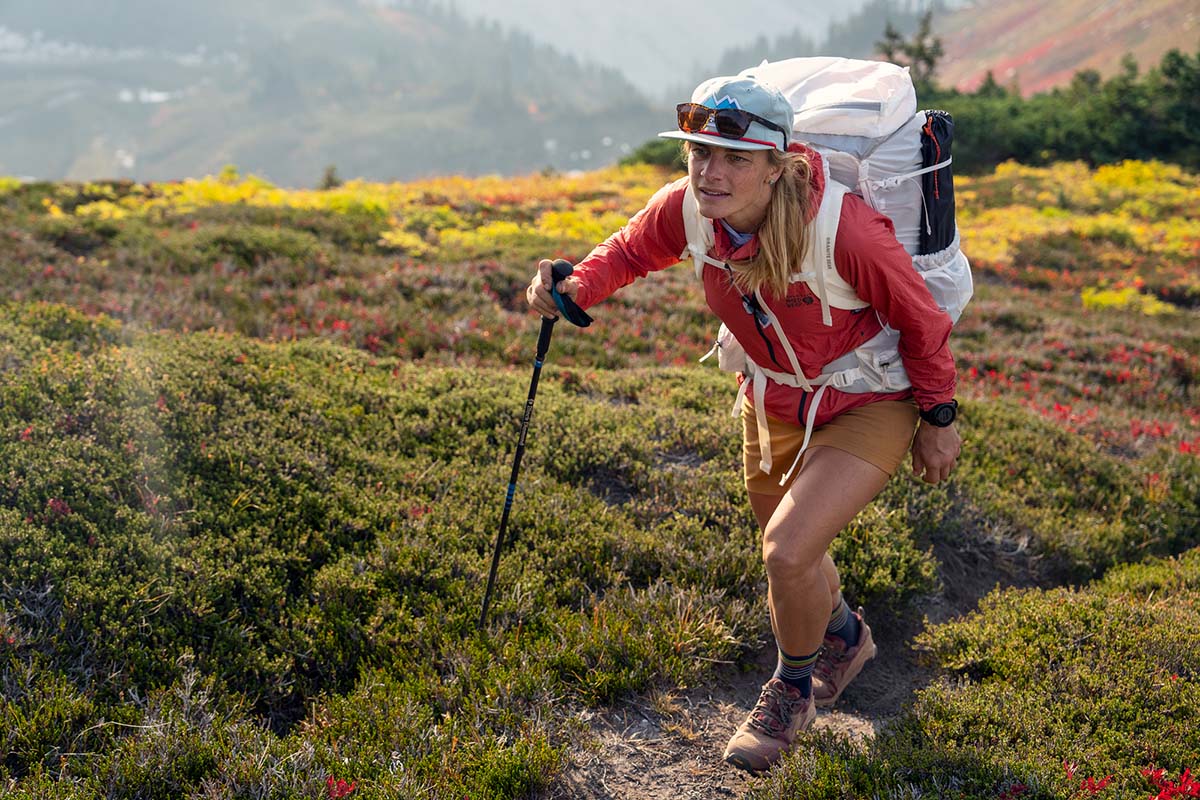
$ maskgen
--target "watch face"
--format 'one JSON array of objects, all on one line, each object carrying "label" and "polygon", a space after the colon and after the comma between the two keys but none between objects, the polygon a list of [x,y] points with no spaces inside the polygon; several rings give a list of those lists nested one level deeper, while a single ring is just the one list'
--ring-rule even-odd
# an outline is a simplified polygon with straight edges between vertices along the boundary
[{"label": "watch face", "polygon": [[956,416],[956,410],[951,404],[942,404],[933,409],[934,423],[939,426],[947,426],[953,422]]},{"label": "watch face", "polygon": [[957,416],[957,401],[950,401],[952,402],[939,404],[926,411],[920,413],[921,418],[933,425],[939,427],[944,427],[948,426],[954,422]]}]

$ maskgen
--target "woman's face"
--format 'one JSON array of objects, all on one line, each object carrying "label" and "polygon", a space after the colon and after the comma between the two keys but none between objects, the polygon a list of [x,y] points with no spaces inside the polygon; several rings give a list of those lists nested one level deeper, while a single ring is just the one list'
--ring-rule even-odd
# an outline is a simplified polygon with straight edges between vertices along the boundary
[{"label": "woman's face", "polygon": [[702,215],[710,219],[723,219],[737,231],[751,232],[757,229],[765,217],[772,193],[772,182],[779,178],[783,168],[772,166],[767,150],[736,150],[698,143],[690,143],[688,147],[688,175]]}]

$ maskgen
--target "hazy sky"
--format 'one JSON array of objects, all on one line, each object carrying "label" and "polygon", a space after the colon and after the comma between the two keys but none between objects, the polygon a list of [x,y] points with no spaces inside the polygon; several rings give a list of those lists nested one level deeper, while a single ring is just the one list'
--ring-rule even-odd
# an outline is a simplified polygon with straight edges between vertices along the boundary
[{"label": "hazy sky", "polygon": [[613,3],[596,3],[591,0],[442,0],[469,18],[491,18],[507,27],[520,28],[542,40],[556,44],[559,48],[621,71],[648,94],[656,97],[668,89],[695,84],[728,48],[748,44],[761,34],[771,38],[802,28],[818,43],[825,38],[830,21],[845,19],[866,0],[845,0],[835,3],[795,0],[623,0]]}]

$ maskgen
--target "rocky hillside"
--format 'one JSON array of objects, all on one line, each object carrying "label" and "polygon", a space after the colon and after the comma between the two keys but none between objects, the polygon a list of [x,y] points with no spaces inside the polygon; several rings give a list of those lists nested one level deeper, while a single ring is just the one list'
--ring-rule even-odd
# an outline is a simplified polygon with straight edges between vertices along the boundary
[{"label": "rocky hillside", "polygon": [[1095,69],[1107,78],[1117,72],[1126,53],[1134,56],[1143,70],[1157,64],[1171,47],[1193,54],[1200,45],[1200,7],[1192,0],[1115,0],[1101,3],[1070,0],[1044,3],[1033,0],[1005,0],[1001,2],[981,2],[943,16],[935,22],[934,29],[943,42],[945,54],[938,72],[939,83],[966,91],[974,90],[984,79],[988,69],[1003,86],[1015,83],[1026,96],[1066,84],[1081,69]]}]

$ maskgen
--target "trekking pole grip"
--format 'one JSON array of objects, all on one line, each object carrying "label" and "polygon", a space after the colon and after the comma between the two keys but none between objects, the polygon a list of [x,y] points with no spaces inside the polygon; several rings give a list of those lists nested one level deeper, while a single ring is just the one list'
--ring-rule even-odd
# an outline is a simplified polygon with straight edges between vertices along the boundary
[{"label": "trekking pole grip", "polygon": [[574,267],[567,260],[557,259],[552,263],[552,271],[551,294],[562,315],[570,322],[579,327],[588,327],[593,320],[571,297],[561,294],[557,289],[557,284],[573,273]]}]

